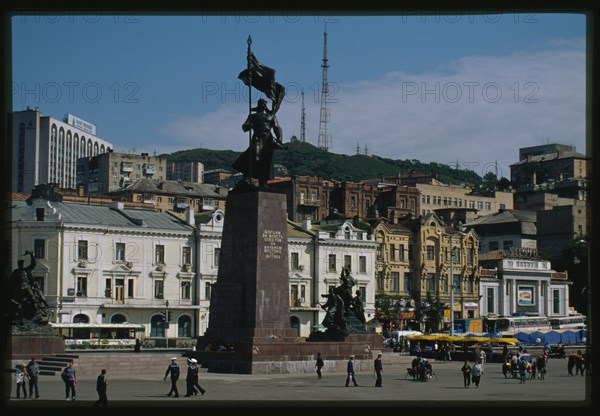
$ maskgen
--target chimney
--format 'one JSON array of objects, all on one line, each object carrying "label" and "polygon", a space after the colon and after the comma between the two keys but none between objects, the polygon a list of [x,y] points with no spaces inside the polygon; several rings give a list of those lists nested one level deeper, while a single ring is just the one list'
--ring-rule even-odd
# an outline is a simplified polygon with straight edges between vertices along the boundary
[{"label": "chimney", "polygon": [[302,228],[304,231],[308,231],[311,230],[312,226],[311,218],[309,217],[307,217],[302,220]]},{"label": "chimney", "polygon": [[195,221],[194,210],[192,206],[190,205],[189,204],[186,208],[185,213],[185,220],[187,224],[191,226],[195,226]]},{"label": "chimney", "polygon": [[110,209],[118,211],[122,211],[124,208],[124,203],[122,202],[112,202],[108,204]]}]

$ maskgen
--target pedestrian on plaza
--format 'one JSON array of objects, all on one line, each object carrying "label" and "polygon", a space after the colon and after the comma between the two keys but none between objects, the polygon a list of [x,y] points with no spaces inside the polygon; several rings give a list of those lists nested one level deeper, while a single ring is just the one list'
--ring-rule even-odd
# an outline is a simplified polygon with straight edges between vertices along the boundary
[{"label": "pedestrian on plaza", "polygon": [[354,363],[353,361],[355,356],[354,355],[350,355],[349,360],[347,363],[347,375],[345,385],[345,387],[348,387],[350,382],[352,382],[355,387],[359,387],[356,381],[354,369]]},{"label": "pedestrian on plaza", "polygon": [[103,407],[108,407],[107,388],[107,384],[108,384],[106,376],[106,369],[101,369],[101,373],[97,378],[96,390],[98,394],[98,401],[94,402],[93,406],[97,406],[101,405]]},{"label": "pedestrian on plaza", "polygon": [[63,371],[61,375],[62,380],[65,384],[65,389],[66,401],[71,401],[69,400],[75,401],[76,397],[76,391],[75,386],[77,383],[77,378],[76,371],[73,366],[74,364],[73,360],[69,360],[67,367]]},{"label": "pedestrian on plaza", "polygon": [[199,390],[202,396],[205,394],[205,390],[198,384],[198,372],[199,372],[197,364],[197,360],[193,358],[188,359],[188,369],[186,379],[187,389],[185,397],[189,397],[193,394],[195,397],[197,394]]},{"label": "pedestrian on plaza", "polygon": [[16,392],[16,397],[20,399],[20,391],[23,390],[23,398],[26,399],[27,397],[27,390],[26,386],[28,378],[28,374],[26,369],[26,365],[23,363],[18,363],[15,370]]},{"label": "pedestrian on plaza", "polygon": [[489,363],[493,362],[493,347],[491,342],[489,342],[487,346],[487,351],[486,349],[487,355],[487,362],[489,362]]},{"label": "pedestrian on plaza", "polygon": [[318,379],[321,379],[322,377],[321,369],[324,367],[324,362],[321,356],[321,352],[317,353],[317,357],[315,367],[317,368],[316,372],[318,376]]},{"label": "pedestrian on plaza", "polygon": [[467,388],[470,386],[471,382],[471,367],[469,364],[468,359],[465,359],[464,362],[463,366],[461,367],[461,371],[463,374],[464,383],[464,387]]},{"label": "pedestrian on plaza", "polygon": [[508,354],[508,349],[507,344],[504,344],[502,351],[503,357],[503,363],[505,363],[507,362]]},{"label": "pedestrian on plaza", "polygon": [[437,360],[440,353],[438,346],[437,340],[436,342],[435,340],[433,349],[434,351],[434,360]]},{"label": "pedestrian on plaza", "polygon": [[376,378],[375,387],[382,387],[382,374],[383,370],[382,361],[382,355],[380,352],[374,362],[374,370],[376,374]]},{"label": "pedestrian on plaza", "polygon": [[171,382],[171,388],[167,395],[167,396],[171,397],[172,393],[176,399],[179,395],[177,387],[177,382],[179,378],[180,374],[180,370],[178,364],[176,363],[177,357],[172,357],[171,362],[168,367],[165,373],[163,380],[165,381],[168,375],[170,374]]},{"label": "pedestrian on plaza", "polygon": [[518,366],[520,378],[520,383],[518,384],[523,384],[526,382],[527,366],[527,361],[522,357],[520,357],[518,361]]},{"label": "pedestrian on plaza", "polygon": [[475,387],[478,388],[480,383],[481,377],[484,373],[483,366],[481,361],[477,360],[475,364],[472,368],[471,371],[473,384],[475,384]]},{"label": "pedestrian on plaza", "polygon": [[546,360],[544,355],[543,353],[537,358],[536,362],[537,372],[537,377],[540,381],[545,379],[546,367]]},{"label": "pedestrian on plaza", "polygon": [[138,353],[141,352],[141,341],[138,339],[135,340],[134,352]]},{"label": "pedestrian on plaza", "polygon": [[39,398],[39,389],[38,385],[40,370],[39,365],[34,357],[32,357],[31,360],[27,366],[27,373],[29,376],[29,397],[32,398],[35,389],[35,399]]},{"label": "pedestrian on plaza", "polygon": [[586,366],[586,361],[580,349],[578,349],[576,355],[575,354],[576,359],[575,364],[575,375],[581,374],[582,377],[584,374],[584,370]]}]

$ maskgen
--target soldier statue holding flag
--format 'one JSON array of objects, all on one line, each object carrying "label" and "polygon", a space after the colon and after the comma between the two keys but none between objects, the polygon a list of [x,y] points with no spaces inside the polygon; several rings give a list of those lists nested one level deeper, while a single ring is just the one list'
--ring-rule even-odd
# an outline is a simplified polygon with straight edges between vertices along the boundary
[{"label": "soldier statue holding flag", "polygon": [[[282,130],[275,115],[285,95],[285,90],[283,86],[275,81],[275,70],[260,63],[251,51],[252,38],[248,37],[248,68],[240,73],[238,77],[249,87],[249,114],[242,126],[243,132],[249,132],[249,147],[233,162],[232,167],[241,172],[247,177],[258,179],[260,186],[264,186],[272,176],[272,159],[274,150],[283,148],[282,137]],[[272,101],[272,109],[269,110],[265,99],[259,99],[256,107],[251,107],[251,86],[266,94]]]}]

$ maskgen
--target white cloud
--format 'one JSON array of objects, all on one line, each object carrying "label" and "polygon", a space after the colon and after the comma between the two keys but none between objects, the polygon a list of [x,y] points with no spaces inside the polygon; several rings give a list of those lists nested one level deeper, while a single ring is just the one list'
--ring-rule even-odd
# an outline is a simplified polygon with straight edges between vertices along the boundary
[{"label": "white cloud", "polygon": [[[334,86],[333,102],[329,104],[331,119],[328,130],[332,135],[332,153],[355,154],[358,142],[362,153],[366,144],[370,154],[396,159],[417,159],[424,162],[457,163],[464,168],[471,166],[482,176],[497,160],[501,176],[510,177],[508,165],[517,161],[519,148],[543,143],[547,141],[576,145],[579,152],[585,153],[585,47],[583,39],[569,40],[558,39],[536,51],[521,51],[505,56],[469,56],[448,63],[436,71],[415,74],[400,72],[388,73],[384,78]],[[247,104],[241,102],[225,102],[217,111],[201,115],[189,115],[173,118],[161,131],[172,143],[161,147],[170,152],[202,146],[206,148],[242,150],[247,146],[247,135],[240,130],[247,113]],[[286,141],[293,134],[300,136],[300,100],[284,102],[278,115]],[[305,98],[307,121],[306,140],[316,145],[319,127],[319,103],[310,92]]]}]

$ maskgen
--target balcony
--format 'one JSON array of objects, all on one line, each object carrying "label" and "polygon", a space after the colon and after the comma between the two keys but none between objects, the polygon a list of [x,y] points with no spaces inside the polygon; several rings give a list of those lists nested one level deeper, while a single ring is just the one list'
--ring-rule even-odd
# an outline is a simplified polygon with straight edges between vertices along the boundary
[{"label": "balcony", "polygon": [[321,204],[319,200],[315,199],[308,199],[300,197],[299,205],[314,207],[320,207]]},{"label": "balcony", "polygon": [[131,163],[123,162],[121,167],[121,171],[124,172],[128,172],[130,173],[134,171],[133,164],[134,163]]}]

